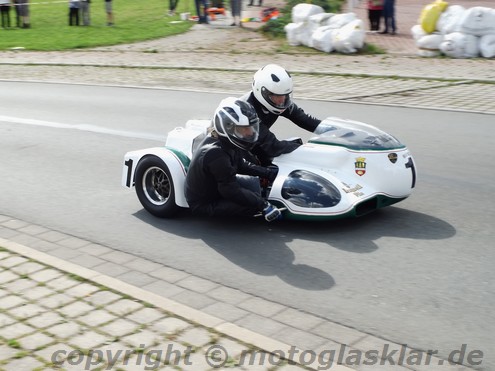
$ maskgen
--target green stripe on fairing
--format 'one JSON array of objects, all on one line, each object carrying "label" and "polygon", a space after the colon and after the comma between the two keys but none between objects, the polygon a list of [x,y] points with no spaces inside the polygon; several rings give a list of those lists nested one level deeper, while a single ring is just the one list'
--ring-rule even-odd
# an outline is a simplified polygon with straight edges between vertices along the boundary
[{"label": "green stripe on fairing", "polygon": [[[334,220],[348,218],[353,218],[357,217],[356,212],[356,207],[360,204],[358,204],[349,211],[343,214],[333,215],[305,215],[295,214],[284,212],[283,215],[284,219],[290,220],[313,221],[317,221]],[[376,196],[378,208],[370,211],[364,214],[358,216],[363,216],[368,214],[376,210],[381,208],[386,207],[399,202],[403,200],[408,197],[394,198],[381,195]]]},{"label": "green stripe on fairing", "polygon": [[186,171],[187,172],[189,166],[191,161],[184,153],[174,148],[165,146],[165,148],[172,152],[178,157]]},{"label": "green stripe on fairing", "polygon": [[350,146],[342,144],[336,143],[331,143],[323,141],[313,140],[309,140],[308,143],[318,144],[323,145],[335,146],[347,148],[351,150],[362,151],[384,151],[397,150],[404,149],[407,147],[404,145],[391,147],[385,148],[386,147],[376,148],[370,148],[364,147]]}]

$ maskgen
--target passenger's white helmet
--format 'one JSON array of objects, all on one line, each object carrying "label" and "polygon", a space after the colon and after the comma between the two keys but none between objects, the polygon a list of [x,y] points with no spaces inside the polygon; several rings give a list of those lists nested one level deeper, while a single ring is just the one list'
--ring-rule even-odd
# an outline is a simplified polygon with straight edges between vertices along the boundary
[{"label": "passenger's white helmet", "polygon": [[[270,112],[279,115],[285,111],[292,103],[292,99],[293,83],[291,75],[283,68],[274,64],[268,64],[257,71],[254,76],[252,87],[253,93],[256,99]],[[277,97],[276,101],[273,99]]]},{"label": "passenger's white helmet", "polygon": [[219,136],[228,139],[231,143],[240,148],[248,150],[252,148],[258,139],[259,131],[259,119],[253,106],[249,103],[233,97],[229,97],[221,101],[214,114],[213,123],[215,130]]}]

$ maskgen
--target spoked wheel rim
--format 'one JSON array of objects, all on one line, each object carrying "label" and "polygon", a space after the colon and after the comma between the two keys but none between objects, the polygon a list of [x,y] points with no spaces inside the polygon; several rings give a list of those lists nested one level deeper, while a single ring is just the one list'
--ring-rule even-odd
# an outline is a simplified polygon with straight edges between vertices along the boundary
[{"label": "spoked wheel rim", "polygon": [[159,167],[154,166],[147,169],[144,173],[142,180],[143,191],[147,199],[153,204],[159,206],[164,205],[169,199],[171,195],[171,181],[169,177],[165,171]]}]

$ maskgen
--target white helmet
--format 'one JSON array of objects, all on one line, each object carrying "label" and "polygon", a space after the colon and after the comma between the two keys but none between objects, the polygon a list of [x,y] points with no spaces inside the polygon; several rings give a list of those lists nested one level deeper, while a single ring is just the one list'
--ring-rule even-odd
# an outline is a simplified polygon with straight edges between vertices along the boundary
[{"label": "white helmet", "polygon": [[215,130],[220,137],[227,138],[231,143],[240,148],[248,150],[252,148],[258,139],[259,131],[259,123],[260,121],[254,108],[251,104],[233,97],[229,97],[221,101],[214,115],[213,122]]},{"label": "white helmet", "polygon": [[253,81],[252,88],[255,98],[270,112],[279,115],[283,113],[292,103],[292,97],[293,83],[291,75],[283,68],[274,64],[268,64],[257,71],[254,76]]}]

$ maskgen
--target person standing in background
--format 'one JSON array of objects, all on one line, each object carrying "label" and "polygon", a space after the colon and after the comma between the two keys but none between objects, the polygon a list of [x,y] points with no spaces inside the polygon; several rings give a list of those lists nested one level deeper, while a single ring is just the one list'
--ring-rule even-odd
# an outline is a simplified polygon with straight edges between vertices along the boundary
[{"label": "person standing in background", "polygon": [[107,17],[107,26],[112,26],[114,25],[114,21],[113,10],[112,0],[105,0],[105,9]]},{"label": "person standing in background", "polygon": [[89,26],[90,24],[90,1],[92,0],[81,0],[80,5],[81,14],[82,20],[84,26]]},{"label": "person standing in background", "polygon": [[13,0],[14,6],[15,6],[16,20],[16,27],[20,28],[22,27],[20,11],[20,4],[24,1],[22,0]]},{"label": "person standing in background", "polygon": [[2,28],[6,29],[11,27],[10,18],[10,9],[11,1],[9,0],[0,0],[0,4],[1,22]]},{"label": "person standing in background", "polygon": [[174,16],[176,14],[176,10],[179,0],[169,0],[169,10],[168,15],[170,16]]},{"label": "person standing in background", "polygon": [[385,29],[381,32],[380,33],[382,34],[386,34],[390,33],[391,35],[395,35],[397,30],[396,28],[395,15],[395,0],[384,0],[384,5],[383,14],[385,26]]},{"label": "person standing in background", "polygon": [[69,0],[69,26],[79,26],[79,0]]},{"label": "person standing in background", "polygon": [[380,27],[380,23],[383,12],[383,0],[368,0],[367,6],[368,10],[368,16],[370,24],[370,30],[373,31],[379,31]]},{"label": "person standing in background", "polygon": [[198,23],[201,24],[208,24],[207,4],[207,0],[195,0],[196,11],[197,13],[198,19]]},{"label": "person standing in background", "polygon": [[[249,6],[253,6],[254,4],[254,0],[250,0],[249,4],[247,5]],[[259,0],[258,3],[257,7],[258,6],[260,6],[261,8],[263,1],[264,0]]]},{"label": "person standing in background", "polygon": [[242,0],[230,0],[230,4],[232,16],[234,20],[231,26],[235,26],[237,25],[240,27],[242,27],[241,13],[242,9]]},{"label": "person standing in background", "polygon": [[16,12],[17,26],[19,27],[26,28],[30,28],[29,11],[29,0],[14,0],[14,3],[16,7]]}]

